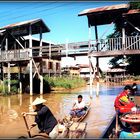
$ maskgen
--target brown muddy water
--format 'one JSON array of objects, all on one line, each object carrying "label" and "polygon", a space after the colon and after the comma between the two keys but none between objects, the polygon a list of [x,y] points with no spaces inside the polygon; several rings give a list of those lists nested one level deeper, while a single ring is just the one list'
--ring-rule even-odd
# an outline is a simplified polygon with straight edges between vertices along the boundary
[{"label": "brown muddy water", "polygon": [[[17,94],[19,95],[14,95],[6,97],[0,97],[0,138],[17,138],[21,136],[29,137],[28,136],[24,121],[21,115],[22,112],[27,112],[31,109],[30,104],[35,98],[41,96],[39,95],[35,95],[31,97],[27,94]],[[87,138],[99,138],[100,136],[107,126],[107,125],[115,113],[113,105],[114,104],[114,100],[117,94],[122,90],[122,86],[114,87],[107,87],[105,86],[100,88],[100,93],[99,97],[95,97],[95,88],[93,91],[93,97],[91,107],[91,109],[88,115],[83,122],[87,122]],[[42,95],[43,98],[47,100],[45,104],[49,107],[56,117],[57,119],[62,118],[69,113],[70,110],[72,106],[73,101],[76,99],[78,94],[82,94],[85,101],[86,102],[90,101],[89,100],[89,87],[84,88],[78,91],[68,92],[56,92]],[[27,120],[29,124],[33,123],[35,117],[29,116],[28,115]],[[32,135],[37,134],[35,133],[39,130],[36,126],[31,132]]]}]

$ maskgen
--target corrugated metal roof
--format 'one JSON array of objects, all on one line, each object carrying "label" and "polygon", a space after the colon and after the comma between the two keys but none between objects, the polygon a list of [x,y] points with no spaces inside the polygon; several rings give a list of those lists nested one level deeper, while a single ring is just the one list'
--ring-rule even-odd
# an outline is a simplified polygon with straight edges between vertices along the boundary
[{"label": "corrugated metal roof", "polygon": [[124,9],[129,8],[130,5],[128,4],[120,4],[118,5],[106,6],[97,8],[93,8],[84,10],[78,14],[78,16],[87,15],[93,13],[91,14],[95,13],[104,12],[114,10]]},{"label": "corrugated metal roof", "polygon": [[122,14],[125,15],[138,14],[140,14],[140,9],[134,9],[132,10],[127,11],[129,12]]},{"label": "corrugated metal roof", "polygon": [[24,21],[12,24],[7,25],[1,28],[0,29],[5,29],[14,27],[28,24],[32,24],[40,20],[41,19],[34,19],[32,20]]},{"label": "corrugated metal roof", "polygon": [[42,28],[42,33],[49,32],[50,32],[50,30],[47,26],[42,19],[32,19],[34,20],[30,20],[16,23],[7,25],[3,27],[0,28],[0,30],[9,30],[14,35],[18,34],[20,37],[20,35],[24,35],[25,36],[29,34],[29,27],[31,24],[32,30],[32,34],[36,34],[40,33],[40,28]]},{"label": "corrugated metal roof", "polygon": [[[126,19],[130,22],[137,27],[139,27],[140,25],[140,9],[132,9],[134,10],[129,10],[128,12],[123,14],[124,18]],[[132,27],[128,25],[126,28],[127,32],[129,31],[132,32],[133,31],[133,27]]]},{"label": "corrugated metal roof", "polygon": [[88,18],[88,22],[90,26],[100,25],[109,24],[112,22],[116,22],[115,21],[116,18],[120,19],[122,17],[122,13],[124,13],[128,11],[130,6],[129,4],[120,4],[118,5],[106,6],[98,8],[87,9],[79,13],[78,16],[81,16],[86,15]]}]

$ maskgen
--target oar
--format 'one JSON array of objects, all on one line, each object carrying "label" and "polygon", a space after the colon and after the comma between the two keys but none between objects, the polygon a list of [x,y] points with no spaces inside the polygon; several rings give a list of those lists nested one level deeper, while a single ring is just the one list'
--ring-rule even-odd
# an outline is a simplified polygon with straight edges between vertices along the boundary
[{"label": "oar", "polygon": [[29,127],[27,123],[26,117],[23,115],[23,117],[27,130],[29,137],[30,139],[31,137],[31,135]]},{"label": "oar", "polygon": [[116,125],[115,134],[117,137],[118,131],[118,111],[116,111]]}]

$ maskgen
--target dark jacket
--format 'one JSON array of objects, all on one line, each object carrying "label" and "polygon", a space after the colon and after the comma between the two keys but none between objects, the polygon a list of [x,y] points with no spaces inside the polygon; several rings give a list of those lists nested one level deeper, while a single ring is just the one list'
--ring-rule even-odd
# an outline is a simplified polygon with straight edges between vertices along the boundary
[{"label": "dark jacket", "polygon": [[44,105],[42,105],[41,109],[39,111],[35,110],[37,113],[37,115],[35,117],[35,121],[38,125],[38,129],[39,128],[41,132],[47,132],[45,133],[49,134],[55,126],[56,124],[57,126],[57,120],[56,119],[48,107]]}]

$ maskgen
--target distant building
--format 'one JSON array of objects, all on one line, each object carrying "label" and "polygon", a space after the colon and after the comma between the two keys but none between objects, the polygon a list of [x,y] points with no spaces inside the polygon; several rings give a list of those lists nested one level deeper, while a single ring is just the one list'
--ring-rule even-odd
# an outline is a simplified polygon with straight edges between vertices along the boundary
[{"label": "distant building", "polygon": [[63,75],[77,76],[80,76],[80,68],[77,66],[65,66],[67,67],[63,67],[61,73]]},{"label": "distant building", "polygon": [[120,63],[118,66],[114,67],[112,67],[108,68],[106,72],[105,71],[106,75],[106,81],[111,82],[117,82],[115,83],[122,82],[127,76],[127,72],[125,68],[126,68],[127,64]]},{"label": "distant building", "polygon": [[84,78],[85,79],[89,79],[90,75],[90,69],[88,64],[77,64],[76,66],[80,67],[79,68],[80,73],[80,77]]}]

